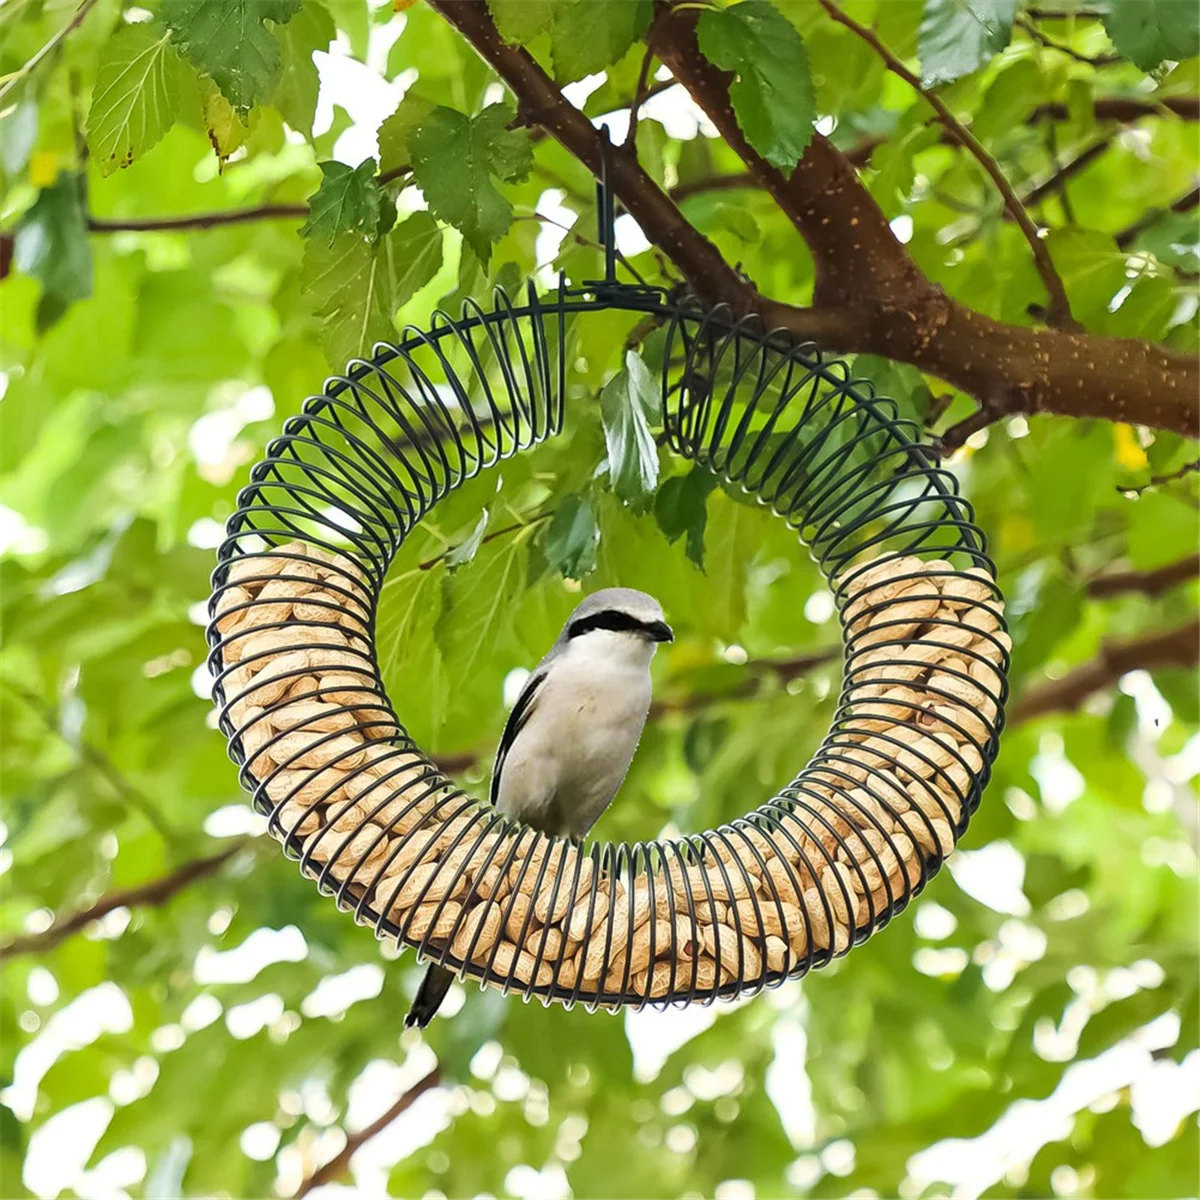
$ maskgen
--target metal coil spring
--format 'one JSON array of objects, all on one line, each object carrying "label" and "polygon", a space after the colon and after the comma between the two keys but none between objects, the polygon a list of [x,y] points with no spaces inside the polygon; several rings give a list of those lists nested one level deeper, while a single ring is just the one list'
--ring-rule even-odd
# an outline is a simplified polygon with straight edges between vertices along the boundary
[{"label": "metal coil spring", "polygon": [[[286,422],[240,496],[215,568],[209,637],[220,723],[253,801],[301,869],[375,931],[483,983],[572,1005],[691,1003],[755,992],[825,964],[882,927],[921,890],[965,828],[987,781],[1003,719],[1009,646],[991,564],[969,507],[912,426],[845,368],[747,322],[652,289],[607,285],[569,291],[563,284],[549,300],[529,290],[521,306],[499,291],[490,310],[468,302],[457,321],[444,314],[351,366]],[[646,315],[662,326],[660,376],[668,448],[756,497],[797,531],[831,583],[846,642],[843,687],[833,726],[810,764],[757,810],[717,829],[671,841],[580,848],[524,828],[455,788],[411,741],[385,694],[373,646],[376,603],[390,564],[408,534],[442,498],[482,471],[562,431],[573,323],[612,307]]]}]

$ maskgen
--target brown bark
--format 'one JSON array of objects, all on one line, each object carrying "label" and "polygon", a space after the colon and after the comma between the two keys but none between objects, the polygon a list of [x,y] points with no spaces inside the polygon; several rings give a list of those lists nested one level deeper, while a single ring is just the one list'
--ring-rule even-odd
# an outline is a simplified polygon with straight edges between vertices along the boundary
[{"label": "brown bark", "polygon": [[1193,667],[1200,659],[1200,621],[1192,621],[1180,627],[1146,637],[1119,642],[1105,642],[1096,658],[1069,671],[1061,677],[1027,688],[1008,712],[1008,725],[1016,725],[1054,712],[1075,711],[1094,693],[1114,686],[1125,674],[1138,669],[1151,670],[1173,667]]},{"label": "brown bark", "polygon": [[[927,279],[898,240],[847,158],[819,134],[789,177],[758,156],[743,138],[728,97],[729,76],[706,61],[696,47],[694,10],[661,8],[651,35],[651,46],[800,231],[813,255],[816,277],[813,307],[801,308],[765,299],[722,259],[716,248],[684,219],[678,208],[623,147],[610,152],[613,190],[650,240],[682,270],[693,287],[712,302],[727,304],[736,315],[759,314],[772,325],[832,351],[877,353],[918,366],[977,397],[988,420],[1005,414],[1046,412],[1136,422],[1194,435],[1200,422],[1200,371],[1195,360],[1134,339],[1112,339],[1073,331],[1036,329],[1001,323],[958,304]],[[522,113],[545,129],[595,173],[600,167],[600,142],[590,121],[564,99],[556,84],[524,49],[503,42],[485,5],[471,0],[431,0],[431,4],[468,39],[516,94]]]}]

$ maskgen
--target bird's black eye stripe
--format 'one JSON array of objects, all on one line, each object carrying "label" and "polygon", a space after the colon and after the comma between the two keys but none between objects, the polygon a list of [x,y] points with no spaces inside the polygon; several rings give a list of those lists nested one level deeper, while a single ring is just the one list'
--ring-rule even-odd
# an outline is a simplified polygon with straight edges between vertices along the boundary
[{"label": "bird's black eye stripe", "polygon": [[604,630],[618,632],[646,633],[652,631],[654,623],[643,622],[629,614],[615,610],[605,610],[579,618],[571,623],[568,630],[568,636],[573,639],[595,630]]}]

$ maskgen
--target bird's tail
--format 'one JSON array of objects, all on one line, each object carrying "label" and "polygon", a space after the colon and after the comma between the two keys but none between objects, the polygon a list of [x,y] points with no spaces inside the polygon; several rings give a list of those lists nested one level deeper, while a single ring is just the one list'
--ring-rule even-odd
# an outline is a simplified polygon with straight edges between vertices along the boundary
[{"label": "bird's tail", "polygon": [[414,1027],[425,1028],[434,1017],[445,997],[454,978],[454,974],[447,969],[436,965],[430,965],[420,985],[415,999],[405,1019],[405,1028]]}]

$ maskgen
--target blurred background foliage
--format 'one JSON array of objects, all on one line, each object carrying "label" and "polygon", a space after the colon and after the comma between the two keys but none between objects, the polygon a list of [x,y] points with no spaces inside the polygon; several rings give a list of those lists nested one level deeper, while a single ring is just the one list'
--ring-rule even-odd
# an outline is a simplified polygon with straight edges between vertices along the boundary
[{"label": "blurred background foliage", "polygon": [[[421,1040],[399,1028],[419,971],[319,897],[257,832],[210,714],[202,624],[214,549],[247,471],[283,419],[352,353],[492,287],[597,274],[591,176],[559,145],[517,126],[496,78],[433,9],[408,0],[11,0],[0,12],[3,322],[0,418],[4,891],[0,1168],[4,1195],[288,1195],[340,1179],[394,1195],[635,1196],[1194,1196],[1198,1153],[1196,776],[1200,766],[1194,653],[1140,663],[1137,646],[1195,619],[1196,448],[1175,435],[1097,421],[1017,417],[974,436],[952,463],[990,538],[1013,623],[1015,716],[984,803],[951,865],[887,931],[827,971],[741,1005],[663,1016],[546,1011],[471,990]],[[505,679],[538,660],[582,589],[621,583],[658,594],[680,638],[656,663],[656,709],[621,797],[596,832],[613,840],[699,829],[743,813],[792,776],[828,727],[838,684],[836,618],[819,575],[782,524],[662,455],[632,488],[611,487],[600,392],[640,333],[633,318],[608,313],[580,322],[568,435],[482,478],[446,502],[401,551],[377,615],[380,660],[401,718],[464,784],[482,792],[505,711]],[[1195,5],[1164,1],[856,0],[846,5],[966,120],[1043,226],[1077,318],[1090,330],[1197,350],[1197,42]],[[784,72],[795,94],[758,114],[760,137],[794,159],[813,121],[847,152],[919,265],[957,299],[994,317],[1029,324],[1043,298],[1027,245],[974,158],[942,140],[923,100],[817,2],[778,3],[786,34],[757,44],[716,21],[705,52]],[[801,304],[812,294],[812,261],[795,231],[683,94],[654,74],[635,137],[641,161],[697,225],[770,296]],[[642,61],[650,4],[500,0],[495,18],[621,139]],[[971,401],[913,369],[862,356],[853,368],[935,432],[971,411]],[[650,282],[676,282],[661,256],[621,221],[627,262]],[[1103,685],[1042,708],[1021,701],[1091,663]],[[437,1072],[385,1132],[364,1136],[436,1066]]]}]

